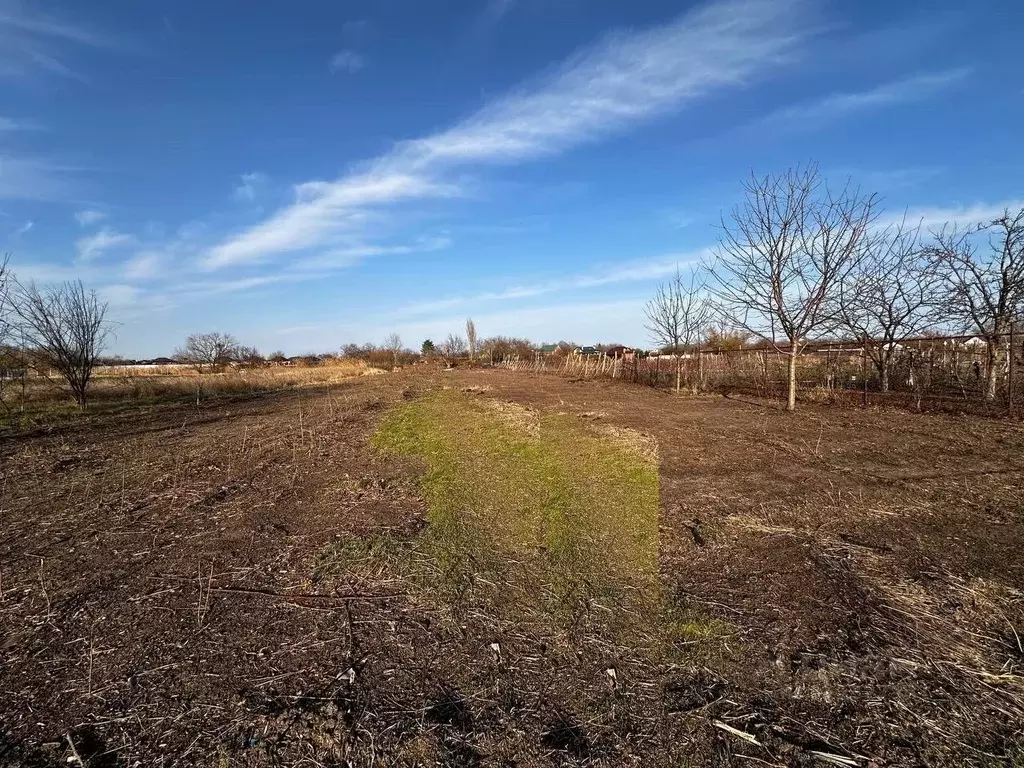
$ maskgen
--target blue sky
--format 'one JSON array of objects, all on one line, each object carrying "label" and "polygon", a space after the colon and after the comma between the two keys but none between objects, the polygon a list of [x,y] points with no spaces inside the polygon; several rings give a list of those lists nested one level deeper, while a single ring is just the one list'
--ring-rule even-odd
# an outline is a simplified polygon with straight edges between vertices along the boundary
[{"label": "blue sky", "polygon": [[657,282],[714,246],[719,217],[738,201],[742,178],[816,160],[827,177],[879,192],[893,216],[907,209],[930,225],[981,218],[1024,199],[1021,141],[1024,4],[1010,2],[733,0],[693,3],[656,0],[379,0],[371,1],[103,0],[86,3],[0,0],[0,251],[9,251],[18,276],[43,282],[80,278],[108,299],[118,332],[113,351],[132,356],[167,354],[192,331],[223,330],[266,351],[326,351],[398,332],[409,346],[459,330],[471,315],[481,333],[646,344],[642,308]]}]

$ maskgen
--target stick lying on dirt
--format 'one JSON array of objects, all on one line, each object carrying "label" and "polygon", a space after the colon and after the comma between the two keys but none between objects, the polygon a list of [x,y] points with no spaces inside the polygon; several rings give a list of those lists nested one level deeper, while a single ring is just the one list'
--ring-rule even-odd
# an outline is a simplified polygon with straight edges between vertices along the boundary
[{"label": "stick lying on dirt", "polygon": [[716,727],[749,743],[758,746],[763,746],[754,735],[745,732],[735,728],[719,720],[713,720],[712,724]]},{"label": "stick lying on dirt", "polygon": [[359,594],[347,595],[330,595],[311,593],[283,593],[256,588],[234,587],[211,587],[209,591],[215,592],[236,593],[258,595],[287,600],[303,599],[337,601],[342,602],[364,600],[372,601],[393,599],[405,596],[405,593],[401,593],[377,595],[363,595]]}]

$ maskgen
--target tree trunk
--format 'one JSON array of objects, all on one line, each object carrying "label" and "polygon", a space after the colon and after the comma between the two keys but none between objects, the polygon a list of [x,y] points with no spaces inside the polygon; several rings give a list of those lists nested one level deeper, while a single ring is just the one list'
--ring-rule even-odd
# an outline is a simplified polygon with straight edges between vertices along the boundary
[{"label": "tree trunk", "polygon": [[888,392],[890,387],[890,367],[887,360],[880,365],[880,390],[883,392]]},{"label": "tree trunk", "polygon": [[788,370],[788,393],[786,411],[795,411],[796,407],[797,375],[797,351],[794,345],[789,353]]},{"label": "tree trunk", "polygon": [[995,399],[997,388],[997,376],[998,338],[987,339],[987,362],[985,399],[991,401]]},{"label": "tree trunk", "polygon": [[675,389],[677,396],[680,392],[681,386],[681,359],[677,354],[676,359],[676,374]]}]

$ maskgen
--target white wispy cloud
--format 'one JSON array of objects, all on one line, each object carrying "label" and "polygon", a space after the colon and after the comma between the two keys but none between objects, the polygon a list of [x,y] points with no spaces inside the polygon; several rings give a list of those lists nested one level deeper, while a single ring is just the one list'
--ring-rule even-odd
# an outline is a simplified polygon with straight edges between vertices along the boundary
[{"label": "white wispy cloud", "polygon": [[45,15],[30,9],[29,5],[16,0],[0,0],[0,76],[18,77],[40,70],[48,73],[81,80],[83,76],[65,63],[67,47],[109,48],[117,45],[112,39],[83,25]]},{"label": "white wispy cloud", "polygon": [[162,258],[162,253],[151,251],[142,251],[125,261],[122,267],[122,274],[126,280],[148,280],[154,278],[160,273]]},{"label": "white wispy cloud", "polygon": [[63,198],[70,194],[72,186],[68,179],[68,172],[73,170],[45,159],[4,155],[0,155],[0,198],[31,200],[51,200]]},{"label": "white wispy cloud", "polygon": [[341,232],[357,230],[365,220],[364,206],[398,202],[403,200],[450,196],[458,193],[457,187],[406,174],[383,174],[370,173],[347,178],[338,182],[309,182],[295,187],[296,202],[250,230],[211,249],[203,261],[204,267],[211,270],[237,265],[258,263],[277,253],[302,250],[325,245]]},{"label": "white wispy cloud", "polygon": [[107,213],[93,209],[86,209],[74,213],[74,217],[78,224],[83,227],[97,223],[103,220],[107,217]]},{"label": "white wispy cloud", "polygon": [[712,252],[708,249],[626,262],[587,273],[570,275],[566,277],[538,282],[514,285],[499,291],[491,291],[407,305],[396,310],[398,316],[409,316],[440,311],[461,306],[474,309],[489,303],[525,299],[552,293],[566,293],[572,291],[590,289],[616,284],[642,282],[660,279],[672,274],[678,269],[685,269],[709,257]]},{"label": "white wispy cloud", "polygon": [[365,65],[365,57],[353,49],[343,49],[334,54],[328,62],[328,68],[333,73],[343,72],[354,73],[362,69]]},{"label": "white wispy cloud", "polygon": [[240,183],[233,189],[233,196],[236,200],[252,202],[255,199],[259,190],[267,182],[267,176],[260,172],[253,172],[240,175]]},{"label": "white wispy cloud", "polygon": [[1003,201],[987,202],[978,202],[966,205],[940,206],[917,206],[908,208],[903,211],[891,211],[879,218],[877,225],[883,226],[904,221],[913,225],[920,224],[924,230],[937,230],[947,225],[954,226],[969,226],[988,223],[1002,215],[1006,211],[1014,212],[1024,209],[1024,199],[1008,199]]},{"label": "white wispy cloud", "polygon": [[136,241],[133,235],[118,232],[109,227],[105,227],[99,231],[91,235],[76,240],[76,248],[80,260],[87,261],[95,259],[101,256],[109,250],[130,245]]},{"label": "white wispy cloud", "polygon": [[30,231],[34,226],[34,222],[31,220],[27,220],[16,230],[16,234],[21,235],[26,233]]},{"label": "white wispy cloud", "polygon": [[812,128],[857,113],[892,106],[925,100],[967,79],[971,73],[970,68],[957,68],[938,72],[921,74],[887,83],[862,91],[831,94],[820,99],[783,108],[770,114],[761,122],[791,129]]},{"label": "white wispy cloud", "polygon": [[324,246],[353,223],[352,215],[365,208],[458,193],[459,183],[444,179],[444,172],[462,166],[519,162],[560,152],[620,131],[725,88],[745,85],[781,62],[791,60],[800,42],[812,32],[809,6],[802,0],[720,0],[687,13],[671,23],[647,31],[616,34],[575,55],[545,77],[485,106],[448,130],[424,138],[400,143],[392,151],[341,179],[298,185],[296,202],[272,215],[266,222],[223,241],[208,252],[205,265],[210,269],[260,262],[280,253]]}]

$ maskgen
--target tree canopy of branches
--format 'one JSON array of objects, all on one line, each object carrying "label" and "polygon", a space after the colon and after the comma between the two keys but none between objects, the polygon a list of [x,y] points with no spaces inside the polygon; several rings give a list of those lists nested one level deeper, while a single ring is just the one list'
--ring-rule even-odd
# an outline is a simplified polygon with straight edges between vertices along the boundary
[{"label": "tree canopy of branches", "polygon": [[862,255],[845,279],[837,287],[836,310],[841,326],[865,345],[865,351],[878,371],[881,391],[888,391],[892,363],[904,342],[923,333],[935,322],[938,282],[934,262],[927,258],[920,236],[920,227],[908,226],[905,220],[867,238]]},{"label": "tree canopy of branches", "polygon": [[397,366],[400,353],[402,352],[402,340],[398,333],[391,333],[384,338],[384,348],[390,352],[392,360],[391,361],[392,366]]},{"label": "tree canopy of branches", "polygon": [[[932,253],[942,285],[942,309],[952,321],[980,336],[986,341],[988,359],[985,394],[986,399],[994,399],[998,387],[996,371],[1001,338],[1009,329],[1010,323],[1024,310],[1024,208],[1014,214],[1007,210],[1000,218],[974,228],[948,228],[936,234],[936,244]],[[980,248],[977,241],[980,234],[988,234],[988,248]]]},{"label": "tree canopy of branches", "polygon": [[428,338],[423,341],[421,345],[421,354],[424,356],[428,356],[434,354],[436,350],[434,342]]},{"label": "tree canopy of branches", "polygon": [[792,169],[780,175],[754,176],[744,184],[745,202],[732,211],[730,224],[723,221],[715,262],[710,266],[714,294],[728,322],[761,338],[789,356],[787,410],[795,410],[797,385],[797,358],[810,335],[835,326],[829,298],[854,267],[875,216],[876,196],[865,196],[848,185],[836,191],[830,190],[813,164],[803,169]]},{"label": "tree canopy of branches", "polygon": [[449,334],[445,342],[441,345],[440,352],[446,363],[450,365],[459,357],[465,355],[467,351],[467,345],[464,339],[456,334]]},{"label": "tree canopy of branches", "polygon": [[35,364],[41,374],[48,377],[54,369],[67,384],[76,403],[83,409],[86,405],[89,384],[96,364],[106,345],[111,329],[106,320],[107,303],[100,301],[95,292],[86,290],[78,280],[40,289],[33,283],[19,286],[17,298],[13,306],[20,323],[26,344],[33,348]]},{"label": "tree canopy of branches", "polygon": [[491,364],[498,363],[511,359],[520,359],[527,360],[531,359],[534,353],[534,345],[529,339],[503,336],[496,336],[483,339],[479,344],[481,354],[486,356]]},{"label": "tree canopy of branches", "polygon": [[191,334],[187,339],[185,345],[175,351],[174,356],[180,362],[192,365],[199,373],[204,370],[219,371],[238,358],[240,346],[238,342],[231,334],[216,332]]},{"label": "tree canopy of branches", "polygon": [[246,367],[255,368],[266,366],[267,360],[259,351],[256,347],[240,345],[235,351],[235,361]]},{"label": "tree canopy of branches", "polygon": [[654,341],[665,350],[677,355],[676,364],[676,392],[681,388],[681,361],[678,354],[699,343],[711,319],[712,309],[704,281],[692,271],[685,279],[677,266],[674,276],[668,281],[660,284],[653,299],[645,305],[646,327]]},{"label": "tree canopy of branches", "polygon": [[471,361],[475,361],[477,354],[477,333],[474,321],[471,318],[467,318],[466,323],[466,338],[468,346],[468,352]]}]

